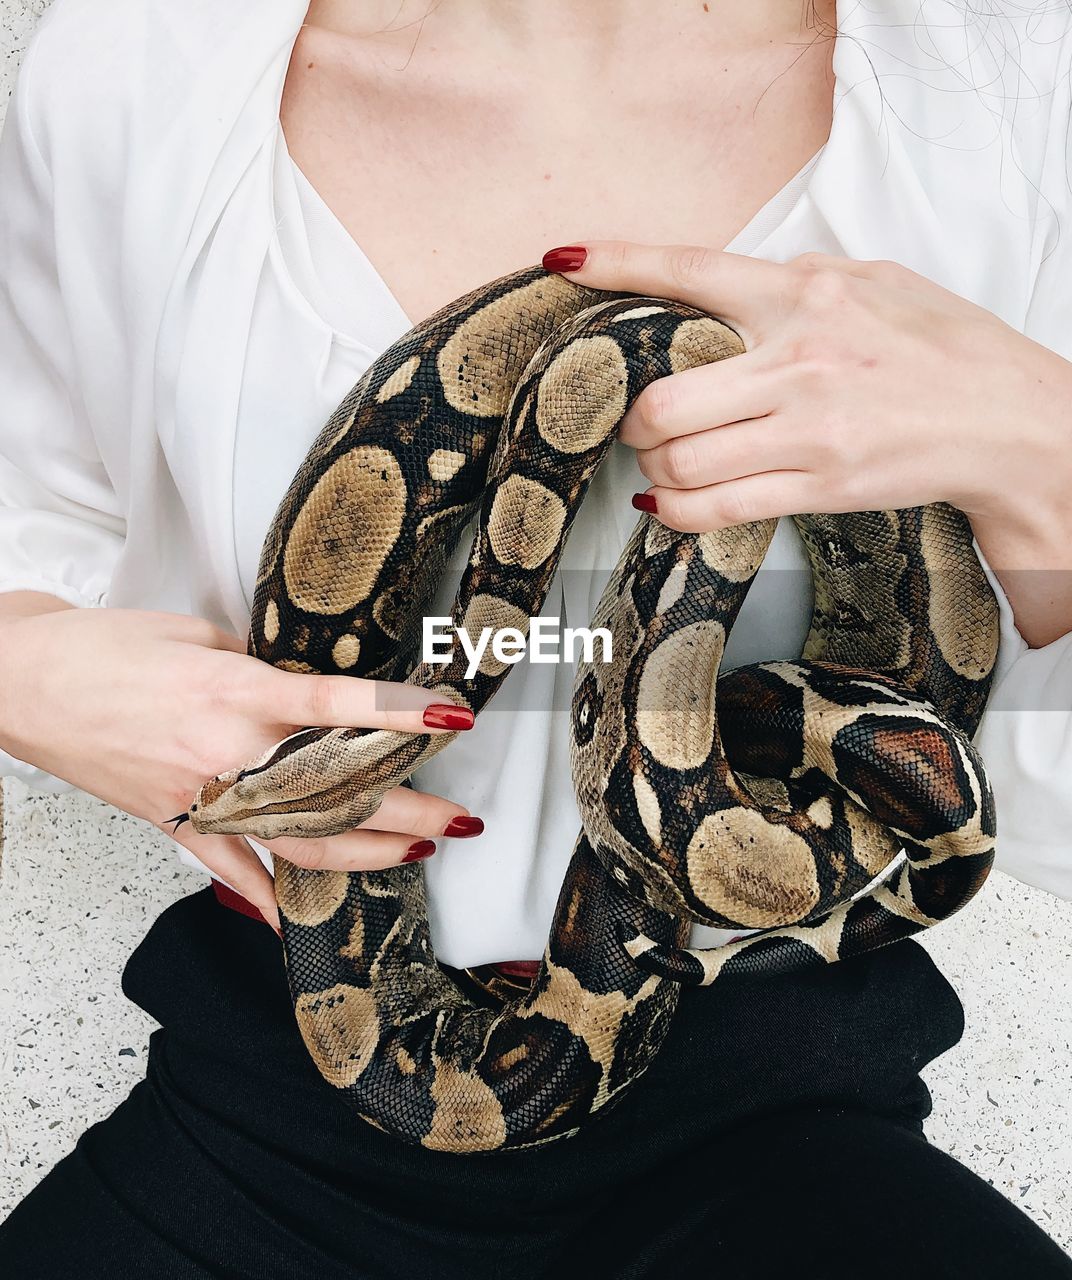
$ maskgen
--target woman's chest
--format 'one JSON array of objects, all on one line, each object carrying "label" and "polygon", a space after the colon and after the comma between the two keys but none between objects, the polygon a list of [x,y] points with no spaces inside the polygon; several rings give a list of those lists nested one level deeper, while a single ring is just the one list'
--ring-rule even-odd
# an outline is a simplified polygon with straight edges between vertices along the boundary
[{"label": "woman's chest", "polygon": [[280,109],[290,155],[369,257],[412,320],[418,320],[475,285],[537,260],[548,247],[585,237],[724,246],[822,145],[829,131],[832,88],[827,40],[801,50],[779,48],[729,59],[726,65],[681,61],[673,74],[640,66],[598,83],[572,82],[554,91],[545,84],[472,71],[413,79],[349,57],[326,34],[307,27],[294,47]]}]

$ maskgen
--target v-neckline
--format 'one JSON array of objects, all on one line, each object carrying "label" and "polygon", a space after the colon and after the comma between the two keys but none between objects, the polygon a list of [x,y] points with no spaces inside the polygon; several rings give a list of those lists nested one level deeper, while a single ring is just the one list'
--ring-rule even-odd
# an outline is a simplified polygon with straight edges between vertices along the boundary
[{"label": "v-neckline", "polygon": [[[299,183],[315,203],[322,225],[330,230],[338,246],[332,251],[349,255],[378,292],[384,306],[395,314],[398,337],[416,326],[381,272],[290,154],[280,115],[284,87],[296,44],[303,24],[299,24],[285,53],[277,85],[275,121],[275,154],[270,195],[276,248],[287,265],[279,241],[279,224],[275,203],[281,168],[289,169],[289,175],[295,186],[295,198],[300,199],[298,188]],[[838,126],[838,103],[848,89],[838,71],[839,54],[844,51],[841,29],[842,0],[837,0],[831,70],[834,80],[830,129],[824,144],[749,218],[722,250],[754,255],[767,240],[786,224],[802,202],[831,148]],[[325,328],[348,345],[367,347],[367,342],[326,318],[322,311],[292,277],[291,282],[302,295],[311,311]]]},{"label": "v-neckline", "polygon": [[[311,307],[338,335],[351,342],[367,345],[354,331],[356,327],[352,315],[340,323],[339,310],[348,301],[331,297],[332,290],[317,266],[327,258],[335,265],[349,260],[357,272],[372,282],[387,308],[395,313],[399,335],[415,327],[385,278],[290,154],[280,126],[278,141],[281,153],[277,158],[281,166],[289,168],[289,176],[296,186],[295,196],[301,202],[303,213],[314,212],[315,224],[310,226],[307,218],[304,230],[320,299],[306,298]],[[725,246],[723,251],[745,254],[754,253],[791,216],[807,189],[808,182],[825,149],[825,143],[755,213]],[[277,170],[276,179],[287,179]]]}]

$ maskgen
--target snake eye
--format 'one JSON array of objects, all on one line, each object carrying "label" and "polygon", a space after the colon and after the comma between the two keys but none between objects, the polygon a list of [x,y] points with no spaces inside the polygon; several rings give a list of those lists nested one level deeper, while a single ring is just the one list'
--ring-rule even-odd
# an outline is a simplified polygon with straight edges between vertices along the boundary
[{"label": "snake eye", "polygon": [[602,708],[602,698],[594,675],[590,671],[577,691],[573,705],[573,728],[575,741],[580,746],[587,746],[595,734],[596,723]]}]

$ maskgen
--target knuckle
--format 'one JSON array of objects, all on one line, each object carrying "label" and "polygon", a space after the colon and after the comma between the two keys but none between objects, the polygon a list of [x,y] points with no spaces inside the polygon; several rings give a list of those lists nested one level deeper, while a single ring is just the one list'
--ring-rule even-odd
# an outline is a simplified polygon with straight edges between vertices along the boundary
[{"label": "knuckle", "polygon": [[665,473],[671,485],[678,488],[691,488],[697,477],[699,466],[695,443],[688,437],[679,437],[669,442],[662,450]]},{"label": "knuckle", "polygon": [[829,261],[828,256],[818,251],[808,251],[794,257],[790,264],[802,274],[806,276],[828,266]]},{"label": "knuckle", "polygon": [[[411,730],[410,726],[416,713],[402,708],[388,705],[378,704],[375,710],[376,714],[375,722],[377,727],[387,732],[404,733],[414,731],[421,732],[422,730]],[[417,714],[416,719],[421,719]]]},{"label": "knuckle", "polygon": [[663,377],[649,383],[638,396],[637,406],[642,422],[660,437],[667,435],[677,407],[677,395],[671,378]]},{"label": "knuckle", "polygon": [[433,836],[441,834],[443,828],[459,811],[457,807],[438,797],[422,795],[416,805],[413,817],[414,834]]},{"label": "knuckle", "polygon": [[867,276],[879,283],[894,285],[902,283],[908,274],[907,269],[897,262],[886,259],[868,260],[864,265]]},{"label": "knuckle", "polygon": [[797,303],[802,306],[820,307],[842,302],[847,295],[850,281],[846,273],[836,265],[836,260],[819,252],[807,252],[792,259],[790,265],[795,276]]},{"label": "knuckle", "polygon": [[750,505],[737,486],[731,486],[717,496],[713,514],[721,527],[731,527],[749,522],[755,517]]},{"label": "knuckle", "polygon": [[700,246],[680,246],[670,251],[667,265],[670,278],[678,285],[688,290],[707,278],[712,273],[714,262],[714,254],[710,249]]},{"label": "knuckle", "polygon": [[803,287],[802,302],[811,308],[825,310],[840,306],[846,301],[849,295],[849,279],[845,274],[833,268],[824,266],[815,268],[809,271]]},{"label": "knuckle", "polygon": [[629,252],[626,243],[622,241],[606,242],[602,247],[600,255],[606,268],[615,275],[619,275],[624,272],[628,264]]}]

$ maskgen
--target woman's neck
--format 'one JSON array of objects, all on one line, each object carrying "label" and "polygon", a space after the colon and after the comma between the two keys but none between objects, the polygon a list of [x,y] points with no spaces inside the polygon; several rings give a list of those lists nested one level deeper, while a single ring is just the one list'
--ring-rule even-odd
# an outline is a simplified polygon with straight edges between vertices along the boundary
[{"label": "woman's neck", "polygon": [[653,45],[679,46],[684,39],[725,55],[797,40],[804,44],[817,36],[832,34],[836,21],[835,0],[717,0],[559,0],[372,0],[357,6],[350,0],[312,0],[305,22],[346,36],[376,41],[385,57],[413,58],[422,44],[436,45],[441,58],[444,45],[462,52],[480,48],[486,56],[491,51],[516,64],[550,63],[576,71],[580,63],[589,74],[640,49],[650,56]]}]

